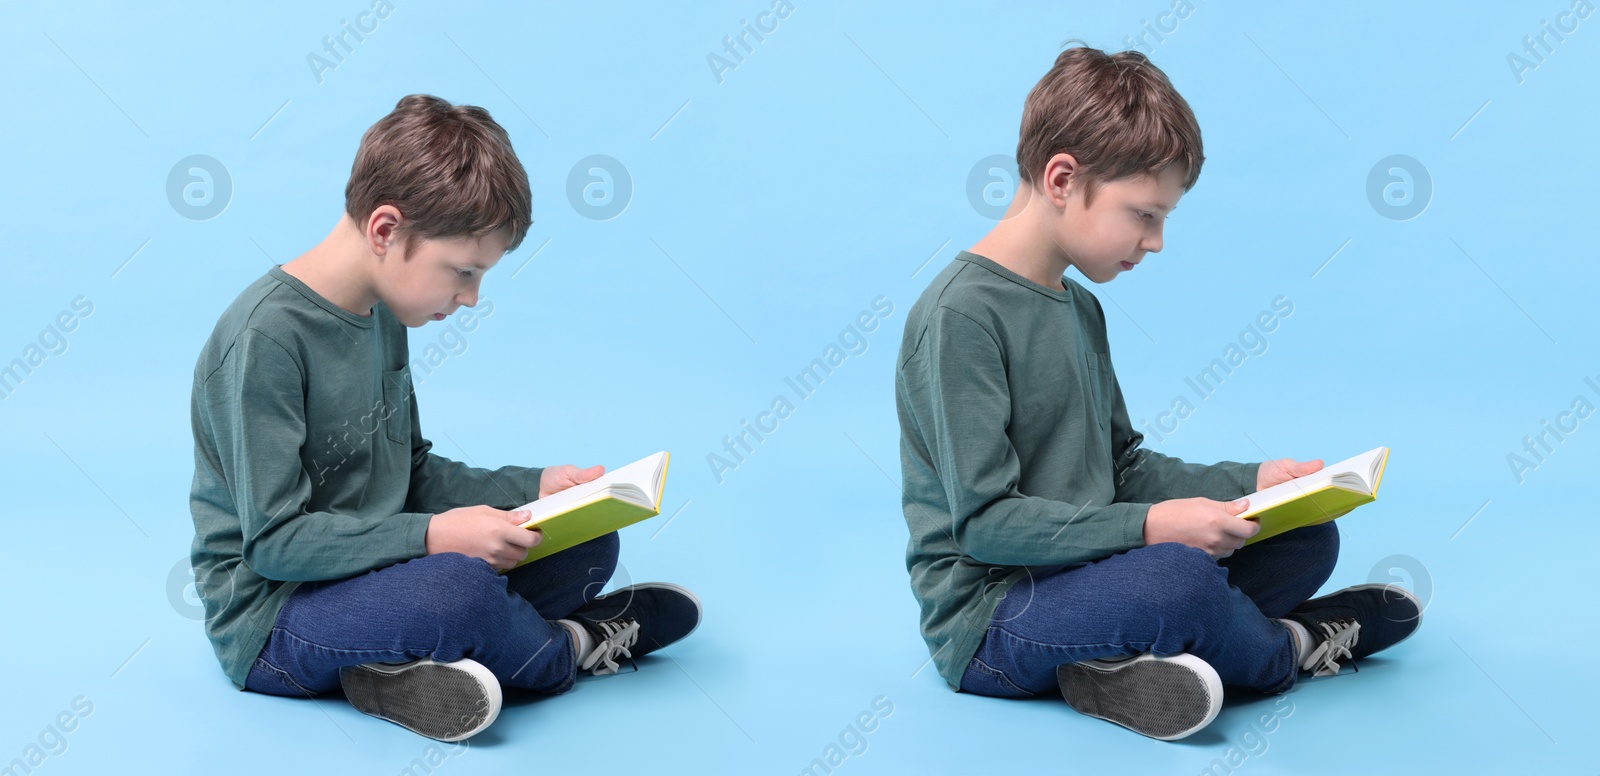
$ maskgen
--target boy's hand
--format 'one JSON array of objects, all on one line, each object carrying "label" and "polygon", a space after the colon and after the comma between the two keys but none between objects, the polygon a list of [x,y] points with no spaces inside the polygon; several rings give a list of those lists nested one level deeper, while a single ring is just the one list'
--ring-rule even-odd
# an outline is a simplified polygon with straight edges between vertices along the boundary
[{"label": "boy's hand", "polygon": [[529,549],[542,541],[542,532],[519,527],[529,516],[529,512],[522,510],[509,512],[483,505],[458,508],[433,515],[426,531],[425,543],[428,555],[449,552],[456,552],[483,559],[498,571],[510,569],[525,558]]},{"label": "boy's hand", "polygon": [[1259,466],[1256,491],[1259,491],[1320,470],[1323,466],[1323,462],[1320,458],[1305,462],[1298,462],[1286,458],[1262,462]]},{"label": "boy's hand", "polygon": [[1190,498],[1165,501],[1150,506],[1144,526],[1144,538],[1147,545],[1165,542],[1175,542],[1198,548],[1219,559],[1227,557],[1243,546],[1246,540],[1260,531],[1259,522],[1236,517],[1248,508],[1248,498],[1230,502],[1220,502],[1205,498]]},{"label": "boy's hand", "polygon": [[568,464],[545,468],[541,476],[538,498],[543,498],[578,484],[591,481],[602,475],[605,470],[603,466],[594,466],[587,469],[580,469],[573,465]]}]

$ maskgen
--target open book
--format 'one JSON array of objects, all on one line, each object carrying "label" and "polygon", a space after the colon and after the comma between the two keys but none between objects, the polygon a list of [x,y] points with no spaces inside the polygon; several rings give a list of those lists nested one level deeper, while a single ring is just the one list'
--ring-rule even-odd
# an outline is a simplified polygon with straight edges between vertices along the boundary
[{"label": "open book", "polygon": [[517,566],[542,558],[659,514],[661,500],[670,453],[663,451],[609,472],[594,480],[561,491],[516,508],[530,511],[530,517],[521,527],[542,532],[543,538]]},{"label": "open book", "polygon": [[1311,474],[1285,482],[1248,495],[1249,507],[1238,517],[1258,520],[1262,527],[1258,533],[1246,541],[1247,545],[1297,528],[1331,521],[1364,504],[1374,501],[1390,448],[1379,447],[1367,452],[1323,468]]}]

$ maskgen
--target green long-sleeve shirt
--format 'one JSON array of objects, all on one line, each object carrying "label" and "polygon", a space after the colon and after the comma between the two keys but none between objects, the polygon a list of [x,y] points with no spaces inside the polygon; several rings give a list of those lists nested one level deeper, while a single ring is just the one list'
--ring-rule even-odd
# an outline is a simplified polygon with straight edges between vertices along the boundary
[{"label": "green long-sleeve shirt", "polygon": [[367,318],[344,310],[277,266],[246,288],[223,313],[196,362],[191,405],[196,465],[190,500],[196,532],[190,553],[198,592],[204,603],[207,632],[226,674],[241,690],[286,598],[303,581],[342,579],[427,554],[424,537],[432,514],[479,503],[507,510],[536,499],[542,468],[507,466],[494,471],[466,466],[429,452],[432,444],[422,436],[412,387],[406,329],[380,301]]},{"label": "green long-sleeve shirt", "polygon": [[1033,568],[1096,560],[1143,545],[1144,520],[1152,503],[1175,498],[1235,499],[1254,491],[1259,463],[1190,464],[1140,447],[1144,436],[1132,428],[1110,360],[1103,310],[1095,297],[1071,278],[1062,278],[1067,290],[1050,289],[965,250],[931,282],[908,314],[895,377],[900,428],[904,515],[911,533],[906,557],[913,591],[920,604],[922,631],[940,675],[955,689],[982,639],[998,603],[1010,586]]}]

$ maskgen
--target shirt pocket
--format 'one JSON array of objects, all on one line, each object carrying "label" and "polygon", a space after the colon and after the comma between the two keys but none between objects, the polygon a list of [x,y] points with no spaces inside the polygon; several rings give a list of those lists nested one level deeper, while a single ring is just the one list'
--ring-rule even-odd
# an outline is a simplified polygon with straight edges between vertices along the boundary
[{"label": "shirt pocket", "polygon": [[1086,374],[1089,380],[1092,411],[1097,426],[1103,431],[1109,431],[1111,411],[1111,394],[1110,387],[1111,373],[1108,353],[1102,352],[1086,351],[1085,356]]},{"label": "shirt pocket", "polygon": [[412,416],[412,391],[411,376],[408,368],[383,372],[383,423],[388,438],[393,442],[410,445],[412,438],[411,420]]}]

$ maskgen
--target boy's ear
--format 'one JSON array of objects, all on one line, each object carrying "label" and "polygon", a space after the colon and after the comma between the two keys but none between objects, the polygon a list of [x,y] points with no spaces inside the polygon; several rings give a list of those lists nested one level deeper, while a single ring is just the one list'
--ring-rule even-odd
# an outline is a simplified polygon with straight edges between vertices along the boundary
[{"label": "boy's ear", "polygon": [[383,205],[373,210],[367,219],[364,231],[364,237],[370,251],[379,256],[385,256],[388,251],[397,248],[398,241],[401,236],[399,228],[405,219],[399,210],[392,205]]},{"label": "boy's ear", "polygon": [[1080,175],[1081,166],[1073,155],[1064,152],[1053,155],[1046,165],[1039,182],[1039,187],[1053,205],[1063,207],[1071,194],[1081,190]]}]

